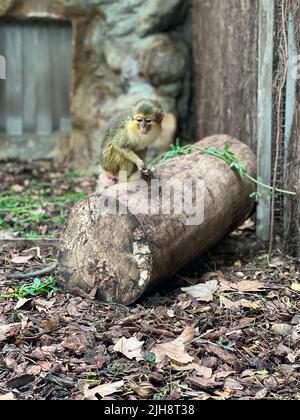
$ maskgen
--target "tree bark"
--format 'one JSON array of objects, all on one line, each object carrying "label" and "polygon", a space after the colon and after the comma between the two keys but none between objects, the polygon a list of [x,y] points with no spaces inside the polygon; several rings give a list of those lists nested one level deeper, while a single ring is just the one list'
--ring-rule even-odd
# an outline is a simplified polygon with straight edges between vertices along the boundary
[{"label": "tree bark", "polygon": [[[300,135],[300,85],[298,79],[296,90],[296,106],[293,123],[292,130],[287,152],[285,179],[285,188],[296,193],[295,197],[286,199],[285,206],[285,250],[291,255],[298,257],[300,257],[300,140],[299,142]],[[300,51],[300,32],[298,23],[300,18],[300,4],[293,2],[295,3],[291,3],[291,12],[292,12],[295,25],[295,38],[297,51]],[[297,75],[299,79],[299,59],[297,65],[298,73]]]},{"label": "tree bark", "polygon": [[[249,215],[253,208],[253,200],[249,196],[255,189],[254,184],[246,178],[242,178],[222,160],[205,154],[195,153],[184,156],[178,156],[165,162],[157,167],[154,174],[154,182],[176,180],[180,183],[187,179],[203,180],[204,189],[200,200],[194,187],[187,190],[192,194],[192,203],[199,212],[203,204],[204,216],[202,223],[193,221],[184,211],[180,214],[148,214],[148,194],[153,192],[153,186],[145,188],[136,187],[134,183],[117,185],[109,188],[103,193],[95,193],[77,204],[72,211],[61,242],[60,261],[64,280],[63,284],[70,288],[79,287],[89,292],[94,288],[98,290],[97,297],[106,301],[130,304],[138,299],[148,287],[156,284],[159,280],[164,279],[212,247],[226,234],[241,224]],[[203,147],[214,147],[222,151],[226,143],[240,160],[244,160],[249,173],[255,177],[256,160],[254,155],[246,145],[228,136],[220,135],[211,137],[197,143]],[[161,205],[165,210],[167,202],[163,188],[158,195],[153,194],[153,203]],[[102,206],[115,203],[121,209],[128,208],[124,214],[113,214]]]},{"label": "tree bark", "polygon": [[250,146],[252,150],[256,152],[257,88],[257,50],[258,28],[258,1],[248,0],[193,0],[193,64],[194,86],[194,125],[196,136],[200,138],[220,132],[236,137]]}]

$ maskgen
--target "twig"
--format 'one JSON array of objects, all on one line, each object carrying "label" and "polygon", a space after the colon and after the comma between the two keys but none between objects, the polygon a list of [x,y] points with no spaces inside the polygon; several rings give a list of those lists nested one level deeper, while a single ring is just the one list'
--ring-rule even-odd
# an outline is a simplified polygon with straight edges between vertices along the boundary
[{"label": "twig", "polygon": [[55,263],[44,268],[39,270],[33,271],[26,273],[20,273],[4,274],[4,276],[8,279],[21,279],[21,280],[25,279],[39,276],[51,273],[52,272],[59,266],[58,262]]}]

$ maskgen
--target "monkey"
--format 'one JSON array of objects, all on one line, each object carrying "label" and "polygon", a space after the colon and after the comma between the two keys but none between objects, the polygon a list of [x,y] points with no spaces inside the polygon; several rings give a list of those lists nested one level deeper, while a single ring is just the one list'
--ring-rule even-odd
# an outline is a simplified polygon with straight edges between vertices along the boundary
[{"label": "monkey", "polygon": [[[103,172],[98,186],[98,190],[105,189],[109,184],[121,181],[133,181],[138,179],[143,175],[149,175],[146,165],[144,161],[147,151],[147,147],[157,139],[161,132],[161,127],[164,116],[162,108],[158,101],[150,99],[144,99],[137,102],[130,110],[124,111],[114,116],[109,122],[104,134],[102,143],[100,149],[100,165]],[[125,179],[119,180],[119,172],[125,175]]]}]

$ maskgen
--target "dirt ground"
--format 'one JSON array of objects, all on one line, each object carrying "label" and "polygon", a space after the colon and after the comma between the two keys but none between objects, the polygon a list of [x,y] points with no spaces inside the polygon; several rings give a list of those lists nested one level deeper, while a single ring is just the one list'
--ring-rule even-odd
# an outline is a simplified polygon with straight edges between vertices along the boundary
[{"label": "dirt ground", "polygon": [[[273,399],[300,400],[300,260],[290,258],[278,252],[270,261],[264,250],[250,255],[213,252],[194,262],[166,282],[164,286],[129,307],[95,301],[93,294],[87,295],[77,289],[69,293],[57,289],[56,282],[60,277],[59,269],[45,275],[11,279],[6,276],[12,273],[26,274],[52,264],[57,258],[57,248],[45,242],[46,238],[58,237],[63,228],[68,212],[75,202],[94,189],[95,180],[79,173],[59,171],[46,162],[22,165],[15,163],[2,164],[0,168],[0,347],[0,399],[36,400],[41,399],[84,399],[139,400]],[[253,235],[254,225],[249,220],[234,236],[242,235],[245,242]],[[26,237],[30,243],[25,246],[14,246],[12,239]],[[40,288],[47,281],[51,286]],[[11,239],[9,247],[4,239]]]}]

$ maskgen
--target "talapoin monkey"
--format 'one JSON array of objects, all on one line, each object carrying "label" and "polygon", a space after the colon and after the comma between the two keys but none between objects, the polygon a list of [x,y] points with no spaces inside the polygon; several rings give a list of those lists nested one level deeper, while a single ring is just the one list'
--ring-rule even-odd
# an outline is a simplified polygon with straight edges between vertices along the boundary
[{"label": "talapoin monkey", "polygon": [[118,182],[120,170],[125,179],[120,180],[121,181],[131,181],[139,179],[142,173],[147,174],[147,169],[144,161],[148,146],[157,139],[161,132],[161,124],[164,116],[161,105],[157,101],[149,99],[139,100],[130,110],[118,114],[111,119],[105,131],[100,151],[100,162],[102,173],[97,188],[99,192],[104,189],[113,182]]}]

